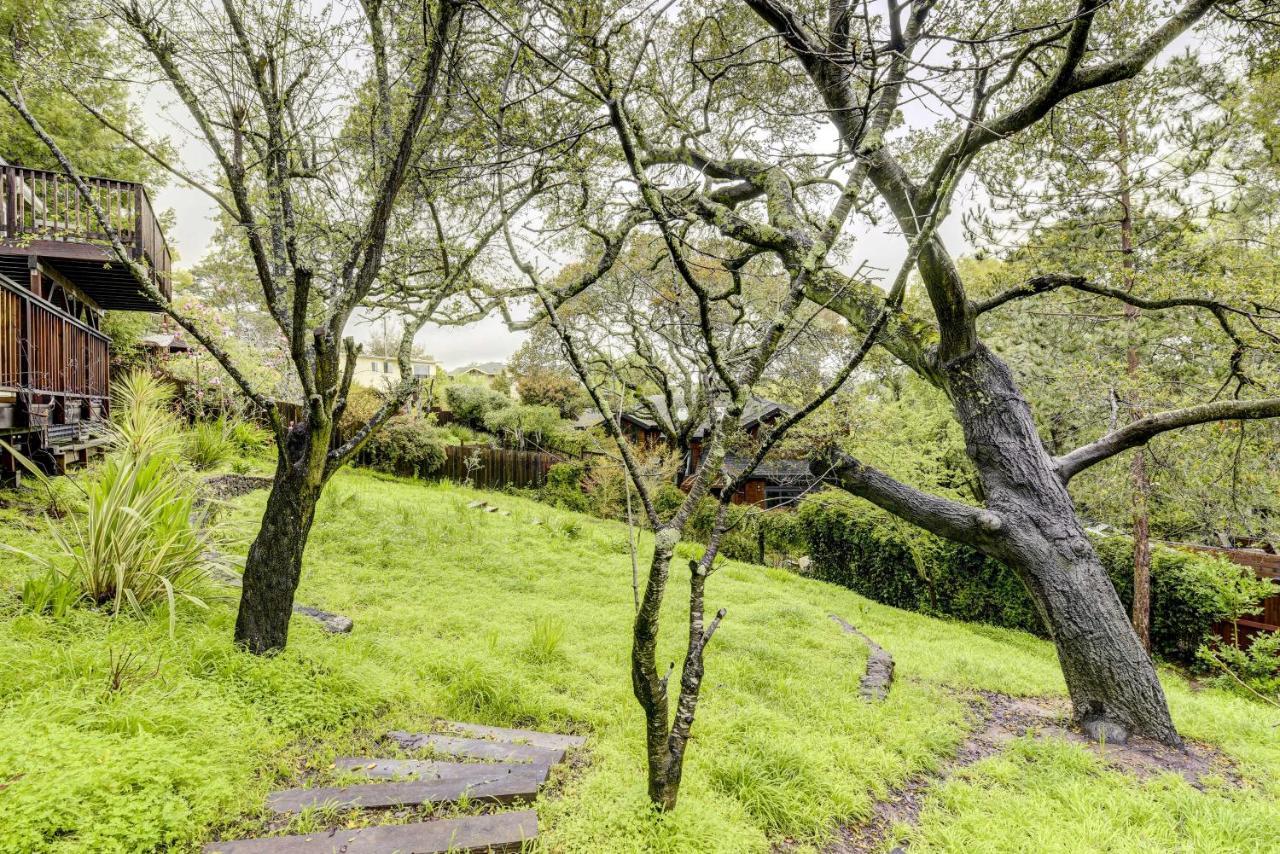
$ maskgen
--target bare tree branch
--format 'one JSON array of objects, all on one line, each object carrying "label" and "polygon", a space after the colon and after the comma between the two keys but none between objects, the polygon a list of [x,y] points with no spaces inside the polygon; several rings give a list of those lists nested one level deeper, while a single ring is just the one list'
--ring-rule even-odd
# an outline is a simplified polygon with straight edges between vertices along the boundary
[{"label": "bare tree branch", "polygon": [[1219,421],[1264,419],[1280,417],[1280,397],[1267,399],[1218,401],[1155,414],[1132,422],[1105,435],[1099,439],[1054,459],[1054,464],[1059,475],[1065,481],[1069,481],[1078,473],[1121,452],[1144,444],[1161,433],[1196,425]]}]

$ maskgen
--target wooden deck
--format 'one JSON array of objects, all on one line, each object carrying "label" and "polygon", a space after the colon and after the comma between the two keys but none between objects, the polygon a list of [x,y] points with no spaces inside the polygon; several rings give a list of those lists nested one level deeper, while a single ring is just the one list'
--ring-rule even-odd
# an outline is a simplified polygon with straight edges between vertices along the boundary
[{"label": "wooden deck", "polygon": [[[155,311],[156,305],[144,295],[128,270],[114,258],[107,232],[69,178],[62,173],[5,165],[0,166],[0,255],[34,257],[81,290],[101,309]],[[149,267],[153,282],[166,297],[171,296],[171,256],[145,187],[137,183],[94,177],[85,179],[95,199],[133,258]]]}]

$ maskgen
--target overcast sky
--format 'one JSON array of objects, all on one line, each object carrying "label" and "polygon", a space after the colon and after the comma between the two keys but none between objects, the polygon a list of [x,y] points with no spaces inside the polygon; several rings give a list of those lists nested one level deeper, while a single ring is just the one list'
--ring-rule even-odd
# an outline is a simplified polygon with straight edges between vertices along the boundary
[{"label": "overcast sky", "polygon": [[[418,336],[418,342],[449,369],[472,362],[504,361],[520,346],[526,334],[509,331],[500,317],[492,316],[484,321],[461,327],[427,327]],[[207,195],[174,179],[152,196],[159,210],[173,209],[175,222],[165,233],[178,257],[176,267],[190,268],[207,253],[215,227],[215,206]],[[905,244],[897,234],[870,227],[864,220],[851,220],[846,233],[857,240],[850,266],[855,267],[864,260],[878,268],[895,270],[905,254]],[[156,106],[155,99],[148,99],[147,122],[152,133],[169,137],[179,149],[185,168],[204,171],[212,165],[210,156],[204,147],[175,125],[173,108]],[[962,240],[957,217],[952,216],[941,230],[951,246],[959,246]],[[371,326],[357,321],[347,331],[360,340],[366,340]],[[966,200],[961,199],[957,209],[964,209]]]},{"label": "overcast sky", "polygon": [[[505,361],[521,344],[525,334],[509,332],[500,318],[495,317],[464,327],[425,327],[417,341],[449,368],[480,361]],[[178,267],[190,267],[206,253],[214,228],[214,205],[206,195],[174,179],[153,197],[158,208],[175,211],[175,225],[166,233],[172,247],[178,252]],[[169,137],[179,150],[182,163],[189,170],[205,172],[214,164],[208,151],[190,132],[190,120],[180,108],[153,93],[144,93],[145,120],[153,134]],[[896,232],[868,225],[864,219],[851,220],[845,234],[855,239],[852,257],[846,267],[852,269],[864,260],[879,269],[895,272],[906,252],[905,242]],[[967,250],[960,225],[960,214],[972,205],[982,203],[962,188],[958,193],[949,218],[939,231],[955,253]],[[941,114],[920,101],[908,104],[904,111],[907,126],[924,126],[936,121]],[[1199,42],[1195,34],[1184,34],[1163,55],[1167,57]],[[347,331],[360,340],[367,340],[369,326],[355,322]],[[832,146],[834,139],[819,140],[819,145]]]}]

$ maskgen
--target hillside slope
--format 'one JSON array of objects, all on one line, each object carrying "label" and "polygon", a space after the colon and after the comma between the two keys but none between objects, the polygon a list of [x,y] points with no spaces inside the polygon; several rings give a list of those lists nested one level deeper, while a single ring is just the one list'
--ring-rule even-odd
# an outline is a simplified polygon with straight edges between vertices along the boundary
[{"label": "hillside slope", "polygon": [[[865,818],[894,787],[945,763],[969,731],[976,690],[1024,696],[1063,694],[1052,646],[1025,634],[937,620],[877,605],[839,588],[760,567],[729,563],[709,580],[708,607],[729,610],[708,654],[708,674],[678,811],[658,818],[648,812],[644,795],[641,717],[631,695],[628,666],[632,589],[625,528],[517,498],[349,472],[338,476],[322,501],[298,600],[352,616],[354,634],[330,637],[306,619],[295,618],[288,652],[266,661],[241,654],[230,646],[235,600],[225,595],[205,611],[185,608],[172,641],[162,617],[145,624],[80,610],[62,623],[24,613],[15,598],[28,567],[1,557],[0,685],[0,851],[192,850],[209,838],[265,829],[264,796],[269,789],[327,777],[333,757],[368,748],[387,728],[412,729],[437,716],[587,734],[586,761],[563,771],[538,806],[547,851],[763,852],[788,841],[801,850],[830,842],[840,823]],[[1166,679],[1176,721],[1186,735],[1218,746],[1237,766],[1243,786],[1208,781],[1202,792],[1174,774],[1139,778],[1109,768],[1089,750],[1057,739],[1024,739],[955,775],[926,799],[918,826],[890,834],[911,840],[911,851],[1234,851],[1280,849],[1280,713],[1216,691],[1195,691],[1171,673]],[[886,703],[870,704],[857,697],[866,649],[828,617],[834,612],[860,627],[896,656],[898,677]],[[673,572],[661,659],[679,661],[686,590],[682,573]],[[41,537],[32,522],[6,510],[0,535],[30,549]],[[230,519],[247,536],[266,496],[261,491],[237,501]],[[329,817],[309,815],[290,826],[303,831],[324,825]],[[484,513],[467,506],[480,496],[505,512]]]}]

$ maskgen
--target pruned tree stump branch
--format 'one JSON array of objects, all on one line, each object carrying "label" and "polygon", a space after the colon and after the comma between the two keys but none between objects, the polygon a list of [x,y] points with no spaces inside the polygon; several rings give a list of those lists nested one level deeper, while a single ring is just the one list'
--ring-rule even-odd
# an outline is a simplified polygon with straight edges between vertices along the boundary
[{"label": "pruned tree stump branch", "polygon": [[886,698],[892,683],[894,672],[894,661],[891,655],[867,635],[835,613],[829,617],[843,628],[844,632],[856,635],[867,644],[869,652],[866,670],[859,686],[860,695],[868,701],[877,702]]}]

